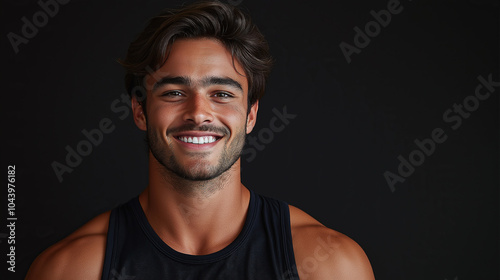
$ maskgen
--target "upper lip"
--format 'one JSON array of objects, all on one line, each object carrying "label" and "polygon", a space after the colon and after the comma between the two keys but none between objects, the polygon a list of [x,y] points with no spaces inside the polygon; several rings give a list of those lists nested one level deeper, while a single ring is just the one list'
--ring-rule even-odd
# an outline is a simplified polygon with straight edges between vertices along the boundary
[{"label": "upper lip", "polygon": [[224,136],[213,132],[205,131],[184,131],[182,132],[181,132],[173,134],[174,137],[194,137],[211,136],[220,138]]}]

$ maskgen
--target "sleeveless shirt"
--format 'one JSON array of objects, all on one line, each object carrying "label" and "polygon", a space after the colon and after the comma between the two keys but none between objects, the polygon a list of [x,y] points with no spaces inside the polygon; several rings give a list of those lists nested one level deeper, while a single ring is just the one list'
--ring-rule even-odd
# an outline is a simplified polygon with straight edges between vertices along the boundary
[{"label": "sleeveless shirt", "polygon": [[291,234],[289,208],[285,202],[260,195],[250,191],[250,201],[245,222],[242,230],[235,240],[227,246],[219,251],[205,255],[190,255],[179,252],[171,248],[158,236],[149,223],[137,197],[122,205],[112,210],[109,222],[105,258],[102,276],[102,280],[151,280],[174,279],[190,280],[211,279],[225,279],[292,280],[299,279],[295,262]]}]

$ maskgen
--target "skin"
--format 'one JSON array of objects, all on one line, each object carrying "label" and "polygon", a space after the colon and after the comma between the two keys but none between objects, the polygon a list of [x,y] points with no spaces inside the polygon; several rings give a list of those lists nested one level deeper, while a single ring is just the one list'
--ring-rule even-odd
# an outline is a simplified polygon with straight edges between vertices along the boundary
[{"label": "skin", "polygon": [[[214,39],[180,39],[174,43],[168,60],[159,70],[145,79],[148,93],[146,103],[140,104],[135,97],[132,101],[134,120],[139,128],[147,132],[150,143],[149,172],[149,184],[139,197],[141,205],[151,225],[164,242],[174,249],[185,254],[202,255],[219,251],[228,245],[238,236],[244,224],[249,202],[249,191],[241,184],[240,171],[240,159],[237,152],[241,150],[243,137],[252,131],[257,117],[258,103],[254,104],[247,115],[248,84],[242,67],[232,57],[222,44]],[[301,279],[373,280],[374,276],[368,259],[360,246],[348,237],[324,226],[300,209],[290,206],[290,215],[293,244],[298,272]],[[101,279],[110,211],[93,219],[71,235],[47,249],[32,264],[26,279],[30,280],[87,279]],[[217,142],[197,146],[180,141],[178,137],[208,135],[216,136]],[[229,79],[242,87],[228,84]],[[221,78],[215,83],[212,77]],[[198,131],[203,127],[210,131]],[[143,105],[147,108],[145,116]]]}]

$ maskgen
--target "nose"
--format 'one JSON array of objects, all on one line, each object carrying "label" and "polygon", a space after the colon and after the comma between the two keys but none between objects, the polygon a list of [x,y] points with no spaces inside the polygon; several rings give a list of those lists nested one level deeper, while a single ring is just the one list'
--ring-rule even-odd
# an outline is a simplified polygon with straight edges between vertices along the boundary
[{"label": "nose", "polygon": [[210,102],[207,97],[201,94],[194,94],[190,96],[186,102],[186,107],[183,118],[187,122],[191,122],[197,125],[207,124],[212,122],[214,118],[213,113]]}]

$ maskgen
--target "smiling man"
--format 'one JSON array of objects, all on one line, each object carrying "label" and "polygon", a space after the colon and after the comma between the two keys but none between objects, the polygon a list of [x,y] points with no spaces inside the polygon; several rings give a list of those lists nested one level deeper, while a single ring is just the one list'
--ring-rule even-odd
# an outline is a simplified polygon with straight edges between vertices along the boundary
[{"label": "smiling man", "polygon": [[146,132],[149,148],[149,184],[139,196],[111,211],[100,215],[69,236],[45,251],[35,260],[27,276],[28,280],[89,279],[300,279],[335,279],[370,280],[374,278],[370,264],[362,249],[348,237],[324,226],[304,212],[281,201],[258,195],[242,185],[240,175],[240,156],[247,136],[252,130],[256,122],[258,106],[271,65],[267,44],[257,27],[237,8],[217,2],[200,2],[176,11],[167,11],[152,19],[146,28],[130,46],[126,59],[122,63],[126,69],[126,86],[131,95],[134,120],[138,128]]}]

